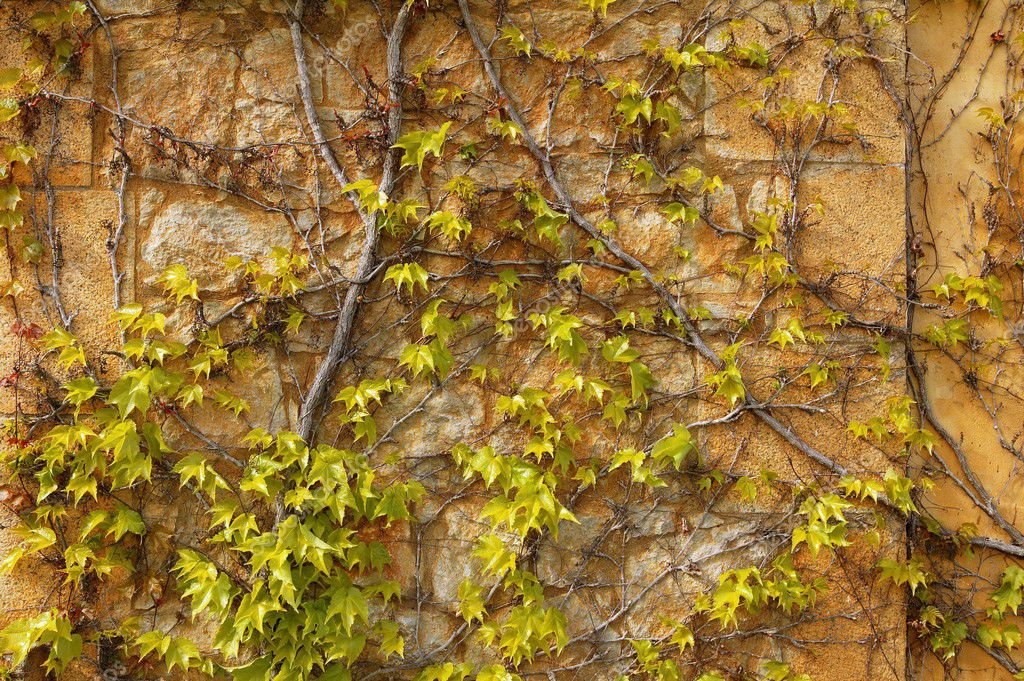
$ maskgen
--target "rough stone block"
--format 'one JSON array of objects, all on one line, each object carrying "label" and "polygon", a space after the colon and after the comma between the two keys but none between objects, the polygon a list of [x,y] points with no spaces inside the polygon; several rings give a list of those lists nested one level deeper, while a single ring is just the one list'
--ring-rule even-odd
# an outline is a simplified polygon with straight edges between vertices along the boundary
[{"label": "rough stone block", "polygon": [[236,255],[246,259],[264,259],[275,246],[291,248],[293,236],[285,217],[279,213],[265,211],[233,196],[210,194],[206,202],[152,187],[140,188],[139,207],[139,278],[150,288],[150,292],[159,291],[158,276],[172,264],[184,264],[203,290],[221,294],[234,292],[241,280],[242,273],[226,274],[223,264],[227,258]]}]

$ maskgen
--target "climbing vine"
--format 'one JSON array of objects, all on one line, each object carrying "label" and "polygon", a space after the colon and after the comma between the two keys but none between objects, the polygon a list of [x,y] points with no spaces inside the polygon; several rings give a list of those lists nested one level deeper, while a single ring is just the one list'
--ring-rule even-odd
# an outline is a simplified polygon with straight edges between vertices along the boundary
[{"label": "climbing vine", "polygon": [[[797,681],[831,674],[828,660],[848,655],[842,678],[903,678],[926,668],[957,675],[961,653],[973,650],[1018,679],[1024,540],[1010,504],[1020,450],[1020,361],[1024,217],[1017,211],[1021,49],[1015,5],[1001,19],[981,75],[1004,52],[1010,76],[998,105],[964,103],[943,129],[935,118],[988,10],[970,4],[961,53],[946,75],[914,65],[908,8],[851,1],[689,4],[671,0],[493,3],[296,1],[117,9],[127,3],[60,2],[4,9],[24,65],[0,69],[0,219],[11,277],[0,290],[9,315],[4,503],[11,539],[0,566],[11,583],[34,574],[48,586],[40,604],[8,617],[0,638],[8,675],[94,673],[106,678],[382,679],[514,681],[531,677]],[[280,90],[232,113],[281,117],[238,143],[201,132],[205,115],[236,132],[243,126],[203,110],[185,119],[149,107],[137,94],[135,46],[159,26],[173,26],[171,43],[186,56],[212,40],[250,93],[270,67],[245,51],[263,30],[277,37],[269,56],[288,65]],[[969,116],[985,154],[983,228],[951,266],[933,221],[927,152]],[[84,111],[80,126],[103,131],[88,181],[99,175],[115,209],[103,229],[104,289],[65,253],[77,228],[58,211],[66,119]],[[153,266],[136,262],[157,232],[146,193],[184,195],[187,205],[238,205],[287,232],[256,249],[222,245],[236,226],[225,219]],[[948,425],[938,375],[954,375],[964,401],[987,416],[1011,471],[979,472],[970,441]],[[898,184],[898,222],[862,225],[862,206],[894,200],[871,189],[881,181]],[[77,286],[111,292],[88,314]],[[948,513],[949,496],[966,499],[966,512]]]}]

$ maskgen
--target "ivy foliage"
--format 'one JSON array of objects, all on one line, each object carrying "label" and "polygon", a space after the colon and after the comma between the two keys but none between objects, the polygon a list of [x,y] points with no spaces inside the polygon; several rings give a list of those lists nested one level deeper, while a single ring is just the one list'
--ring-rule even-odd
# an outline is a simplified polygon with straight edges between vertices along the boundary
[{"label": "ivy foliage", "polygon": [[[973,350],[984,325],[1007,316],[1001,269],[946,274],[928,290],[930,308],[944,311],[918,334],[860,318],[864,310],[843,308],[828,281],[809,281],[799,262],[799,233],[825,209],[796,194],[768,199],[736,229],[719,227],[713,207],[728,191],[720,176],[672,158],[693,114],[684,101],[688,78],[756,77],[741,105],[755,123],[772,133],[793,169],[816,143],[862,139],[844,102],[787,95],[783,49],[743,39],[739,21],[716,39],[645,40],[634,57],[650,77],[604,74],[589,46],[553,43],[503,17],[490,45],[476,46],[488,78],[498,78],[490,48],[524,69],[540,64],[559,70],[560,88],[594,95],[615,135],[602,195],[582,213],[563,186],[535,127],[504,91],[482,106],[429,59],[386,85],[411,85],[424,110],[415,129],[388,129],[387,113],[408,103],[388,100],[367,70],[365,89],[380,168],[369,163],[354,182],[332,170],[370,245],[366,280],[344,275],[309,235],[251,260],[233,255],[222,264],[239,303],[218,319],[204,283],[182,263],[171,264],[152,280],[164,299],[120,305],[110,319],[120,343],[97,351],[71,318],[24,335],[49,386],[50,414],[26,425],[20,412],[13,424],[5,493],[19,519],[0,569],[14,575],[43,563],[59,576],[59,604],[16,618],[0,632],[0,649],[15,668],[40,654],[45,670],[60,675],[101,648],[144,670],[251,681],[376,679],[518,681],[554,666],[607,662],[617,678],[808,681],[793,660],[735,655],[727,642],[763,634],[783,641],[833,595],[831,569],[859,550],[873,555],[866,581],[910,600],[920,640],[944,663],[970,642],[1005,656],[1022,642],[1016,618],[1024,597],[1024,569],[1009,563],[987,591],[984,612],[956,607],[931,555],[903,555],[907,527],[946,549],[990,547],[971,524],[949,530],[926,512],[923,497],[934,483],[911,468],[934,470],[949,442],[912,393],[894,381],[895,338],[948,354]],[[397,553],[445,510],[468,502],[478,533],[457,538],[469,547],[450,610],[458,622],[448,643],[426,650],[407,614],[423,605],[418,560]],[[86,46],[78,26],[89,8],[75,1],[29,17],[30,42],[44,44],[49,58],[1,72],[0,123],[25,115],[48,80],[70,71]],[[295,429],[250,427],[254,355],[272,350],[287,356],[332,320],[341,339],[311,380],[294,376],[300,423]],[[699,509],[698,522],[636,593],[602,544],[615,532],[632,542],[630,512],[665,495]],[[453,385],[476,385],[488,429],[430,456],[431,472],[403,457],[402,427]],[[694,293],[694,234],[702,228],[736,242],[736,255],[717,273],[758,301],[737,319],[723,319],[715,303]],[[553,580],[541,552],[587,530],[597,501],[612,509],[608,528],[576,558],[615,563],[619,584]],[[722,456],[718,433],[754,419],[827,471],[812,477],[790,459],[785,473],[751,463],[744,440],[732,461]],[[747,546],[721,545],[739,561],[705,576],[694,538],[720,530],[702,523],[716,513],[762,513],[772,519]],[[639,259],[609,183],[622,195],[642,195],[659,228],[678,237],[673,261],[657,269]],[[11,140],[0,164],[0,225],[8,237],[26,223],[22,175],[38,157],[34,147]],[[833,443],[805,442],[790,410],[838,423],[852,447],[890,456],[886,470],[847,469],[827,456]],[[828,11],[857,23],[857,33],[828,43],[830,65],[871,61],[869,42],[892,18],[839,1]],[[99,616],[81,603],[125,584],[185,613],[173,626],[149,616]],[[484,188],[470,172],[483,154],[529,154],[541,172]],[[661,583],[676,580],[689,608],[652,626],[636,624],[631,612]],[[148,501],[155,494],[188,499],[196,515],[189,532],[171,532]],[[578,590],[619,597],[606,621],[580,622],[571,604]],[[888,397],[863,414],[836,397],[856,384],[884,385]],[[229,442],[214,441],[191,423],[208,413],[246,433]],[[625,2],[584,0],[573,8],[604,27]],[[401,5],[402,22],[443,14],[433,2]],[[1007,130],[1012,118],[991,108],[977,112],[994,135]],[[38,268],[47,248],[26,236],[22,262]],[[461,491],[444,498],[432,486],[443,473],[459,483]],[[26,287],[12,279],[2,291],[16,305]],[[315,301],[326,290],[339,305],[325,314]],[[329,142],[316,141],[319,158],[337,164]],[[384,325],[353,341],[356,323]],[[692,370],[693,384],[679,388],[680,365]],[[309,396],[325,381],[331,392],[321,403]],[[470,124],[454,117],[471,105],[479,108]],[[580,654],[600,642],[617,652]],[[417,584],[403,583],[411,559]],[[995,507],[975,489],[978,506]]]}]

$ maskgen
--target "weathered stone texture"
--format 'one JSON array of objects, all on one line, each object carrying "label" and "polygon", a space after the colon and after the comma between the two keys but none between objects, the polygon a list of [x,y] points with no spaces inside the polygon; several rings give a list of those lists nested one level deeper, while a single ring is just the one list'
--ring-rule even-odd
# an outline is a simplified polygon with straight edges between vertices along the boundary
[{"label": "weathered stone texture", "polygon": [[[223,271],[225,258],[263,259],[273,247],[311,247],[334,266],[317,281],[353,275],[363,228],[334,180],[314,155],[297,90],[291,40],[280,1],[191,2],[168,10],[168,2],[100,0],[100,12],[127,15],[109,25],[119,52],[119,101],[133,122],[124,147],[134,166],[122,209],[115,189],[121,176],[111,116],[77,100],[95,100],[112,110],[112,55],[99,32],[76,77],[68,80],[55,131],[48,111],[29,133],[43,156],[53,142],[54,222],[60,224],[62,299],[89,353],[114,345],[113,288],[106,239],[121,219],[129,226],[119,253],[124,302],[139,301],[164,310],[158,277],[170,265],[184,264],[198,280],[207,319],[217,318],[244,299],[241,274]],[[790,55],[786,94],[844,103],[857,132],[826,139],[805,158],[786,158],[804,171],[796,190],[777,168],[780,151],[770,133],[737,104],[752,95],[763,73],[747,68],[709,76],[686,74],[672,100],[684,114],[681,127],[654,157],[671,171],[693,165],[722,178],[725,187],[702,200],[709,221],[672,226],[661,211],[662,180],[609,197],[629,176],[619,156],[610,156],[612,98],[595,87],[576,93],[574,84],[550,78],[547,60],[516,60],[503,42],[493,44],[510,89],[536,138],[551,145],[551,157],[581,210],[596,221],[609,217],[619,225],[615,237],[660,276],[677,276],[688,303],[710,311],[700,328],[714,334],[759,307],[760,286],[728,269],[754,253],[751,242],[733,236],[777,200],[822,205],[821,213],[801,234],[785,235],[803,280],[828,284],[875,323],[901,322],[906,240],[905,141],[893,95],[905,85],[902,62],[844,65],[834,82],[821,42],[809,42]],[[785,528],[764,532],[777,500],[768,491],[754,504],[734,497],[711,518],[677,475],[668,489],[639,495],[624,474],[580,498],[579,522],[536,547],[535,569],[570,616],[572,637],[612,617],[597,639],[605,642],[660,632],[662,614],[680,616],[736,561],[764,565],[789,538]],[[522,438],[494,417],[493,394],[469,382],[451,385],[418,384],[401,397],[407,412],[424,399],[429,405],[402,421],[390,411],[379,420],[384,439],[370,456],[405,460],[430,489],[412,525],[383,537],[395,558],[390,570],[411,605],[399,613],[408,655],[429,650],[458,629],[457,586],[474,571],[473,540],[488,529],[480,514],[486,496],[465,489],[447,454],[461,440],[522,450]],[[824,680],[903,678],[906,638],[903,592],[865,579],[878,559],[904,550],[896,529],[877,552],[865,550],[804,566],[833,587],[816,609],[826,622],[801,623],[792,634],[808,640],[793,657],[794,666]],[[353,0],[344,16],[325,3],[311,20],[306,42],[315,108],[351,178],[379,174],[379,126],[387,98],[360,87],[337,55],[378,85],[384,82],[383,37],[371,4]],[[211,387],[230,389],[253,406],[241,420],[204,406],[191,421],[236,454],[249,428],[294,429],[299,400],[332,333],[325,321],[312,320],[291,338],[290,352],[262,347],[246,380],[219,376]],[[640,43],[654,35],[668,45],[701,10],[690,2],[646,12],[619,32],[609,30],[636,5],[618,1],[601,24],[573,3],[510,3],[504,9],[508,22],[541,26],[537,39],[553,38],[613,60],[603,77],[628,72],[644,59]],[[813,413],[785,411],[782,420],[844,466],[860,472],[885,470],[899,452],[868,445],[846,432],[846,423],[882,413],[887,399],[903,393],[901,364],[887,382],[860,366],[849,368],[857,399]],[[729,410],[724,401],[693,390],[714,369],[667,338],[639,340],[667,398],[655,424],[630,423],[633,445],[666,433],[666,424],[716,418]],[[770,468],[788,481],[812,482],[824,472],[748,413],[698,443],[711,466],[756,474]],[[409,69],[430,58],[430,71],[444,87],[460,87],[485,101],[495,95],[452,8],[447,3],[412,29],[405,47]],[[367,360],[343,368],[339,384],[385,373],[417,331],[379,331],[420,315],[414,301],[386,300],[358,323],[356,337]],[[495,151],[480,143],[480,161],[453,160],[446,170],[510,192],[516,179],[543,180],[525,148]],[[522,385],[548,386],[559,369],[534,340],[518,336],[496,360],[503,365],[502,393]],[[783,356],[764,345],[740,360],[749,386],[765,399],[780,366],[801,367],[818,357],[812,347]],[[981,127],[970,121],[923,159],[939,176],[933,213],[956,192],[959,173],[942,174],[943,158],[967,156],[968,138]],[[978,453],[999,448],[991,433],[976,433],[952,378],[928,376],[951,384],[935,405]],[[0,615],[9,620],[18,610],[53,600],[44,576],[25,582],[0,579]],[[433,111],[422,101],[407,111],[411,127],[429,127],[448,116],[471,137],[485,138],[482,118],[457,104]],[[0,379],[23,366],[24,353],[6,306],[0,309]],[[475,230],[491,236],[515,208],[488,197],[474,210]],[[958,214],[943,222],[943,257],[951,257],[977,227]],[[200,524],[169,493],[149,512],[178,529]],[[715,29],[708,46],[771,38],[752,20],[739,27]],[[860,357],[872,343],[867,332],[829,331],[826,342]],[[167,418],[168,437],[183,450],[205,447],[201,438]],[[150,608],[167,627],[180,613],[143,592],[131,605]],[[595,271],[585,291],[613,295],[617,272]],[[467,266],[461,259],[422,256],[430,271],[444,276]],[[614,446],[585,431],[578,449],[581,460]],[[883,36],[892,55],[905,47],[902,23],[896,19]],[[196,312],[172,315],[173,334],[191,338]],[[31,267],[5,264],[0,278],[21,279],[36,289]],[[335,300],[323,289],[305,299],[311,311],[329,313]],[[758,5],[764,25],[778,29],[787,19],[775,5]],[[496,18],[494,7],[472,4],[489,41]],[[25,313],[42,328],[55,322],[53,310],[36,304]],[[482,646],[462,643],[463,659],[493,662]],[[1016,518],[1019,482],[1000,499]],[[1006,461],[985,468],[986,480],[1006,477]],[[790,8],[798,29],[809,29],[805,7]],[[928,29],[918,29],[916,48],[929,52]],[[778,652],[768,642],[746,651],[769,657]],[[9,390],[0,393],[2,412],[16,410]],[[48,210],[41,191],[34,199],[41,221]],[[614,663],[584,678],[612,678]],[[505,244],[494,258],[524,255]],[[397,240],[384,239],[383,252],[395,257]],[[247,319],[233,319],[230,328],[244,335]],[[370,286],[366,299],[384,298],[383,288]],[[0,549],[15,543],[9,532],[0,532]],[[410,99],[426,97],[409,84]],[[0,50],[16,51],[1,35]],[[420,189],[411,172],[402,181]],[[767,320],[784,324],[784,311]]]}]

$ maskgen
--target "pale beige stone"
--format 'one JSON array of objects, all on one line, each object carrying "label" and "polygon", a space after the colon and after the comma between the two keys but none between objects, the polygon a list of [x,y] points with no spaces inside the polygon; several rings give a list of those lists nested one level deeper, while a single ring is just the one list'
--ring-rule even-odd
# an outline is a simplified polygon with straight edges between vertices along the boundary
[{"label": "pale beige stone", "polygon": [[[168,266],[184,263],[192,277],[197,279],[202,290],[223,292],[236,289],[242,275],[239,271],[233,274],[225,271],[224,260],[237,255],[244,260],[261,259],[277,246],[290,248],[293,238],[285,218],[279,214],[253,209],[225,196],[205,204],[182,198],[164,198],[149,193],[143,200],[140,209],[143,214],[152,214],[152,219],[140,225],[139,259],[142,266],[141,277],[150,287],[159,288],[158,278]],[[149,203],[159,203],[158,209]]]}]

